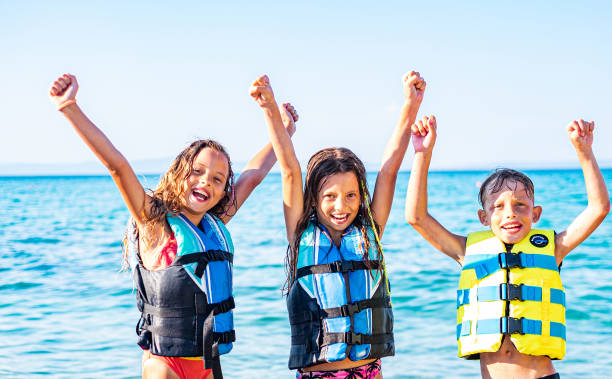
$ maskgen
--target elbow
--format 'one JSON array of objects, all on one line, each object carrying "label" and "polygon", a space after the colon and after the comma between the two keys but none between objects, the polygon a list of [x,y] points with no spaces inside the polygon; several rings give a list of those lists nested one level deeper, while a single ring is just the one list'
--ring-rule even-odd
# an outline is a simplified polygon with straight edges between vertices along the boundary
[{"label": "elbow", "polygon": [[405,219],[407,223],[414,227],[415,227],[421,224],[422,218],[414,212],[409,211],[405,211]]},{"label": "elbow", "polygon": [[297,165],[285,165],[281,166],[281,174],[283,181],[292,181],[299,177],[300,179],[301,177],[301,170],[299,164],[295,164]]},{"label": "elbow", "polygon": [[604,218],[610,213],[611,205],[609,198],[605,203],[602,204],[601,211],[603,218]]},{"label": "elbow", "polygon": [[381,167],[379,171],[379,177],[383,177],[393,181],[396,180],[399,170],[399,165],[394,165],[390,162],[385,162]]},{"label": "elbow", "polygon": [[121,158],[116,161],[112,162],[103,162],[112,177],[118,177],[129,168],[129,163],[122,155]]},{"label": "elbow", "polygon": [[[282,169],[281,171],[282,181],[285,183],[290,183],[294,182],[297,175],[297,173],[292,169]],[[301,173],[298,174],[301,175]]]}]

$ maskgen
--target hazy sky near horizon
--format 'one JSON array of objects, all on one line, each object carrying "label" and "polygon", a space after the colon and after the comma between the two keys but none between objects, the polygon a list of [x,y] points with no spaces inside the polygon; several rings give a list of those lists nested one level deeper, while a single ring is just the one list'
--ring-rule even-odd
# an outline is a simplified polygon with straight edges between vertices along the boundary
[{"label": "hazy sky near horizon", "polygon": [[[269,140],[261,111],[248,95],[248,87],[259,74],[269,74],[278,102],[292,101],[301,116],[294,141],[300,160],[306,160],[319,148],[343,145],[354,150],[364,161],[379,161],[397,120],[402,100],[401,74],[414,68],[422,73],[428,84],[420,115],[436,114],[439,126],[432,168],[577,165],[575,154],[564,128],[574,118],[596,120],[595,152],[601,164],[612,167],[611,89],[612,85],[612,4],[607,2],[434,2],[277,2],[169,2],[0,1],[0,68],[2,72],[0,164],[35,163],[71,163],[95,161],[94,156],[48,100],[49,84],[64,71],[77,75],[80,87],[77,98],[82,108],[130,161],[174,156],[195,138],[215,138],[227,147],[234,162],[247,160]],[[405,167],[412,165],[411,145],[405,160]]]}]

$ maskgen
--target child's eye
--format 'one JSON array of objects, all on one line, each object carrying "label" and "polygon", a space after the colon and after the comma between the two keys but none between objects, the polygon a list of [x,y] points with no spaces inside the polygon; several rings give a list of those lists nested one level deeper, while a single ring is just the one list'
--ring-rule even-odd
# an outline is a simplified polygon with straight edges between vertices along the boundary
[{"label": "child's eye", "polygon": [[355,198],[356,196],[356,194],[355,193],[351,193],[346,196],[349,198]]},{"label": "child's eye", "polygon": [[201,171],[197,169],[195,169],[191,172],[196,175],[200,175],[201,173]]},{"label": "child's eye", "polygon": [[222,179],[218,177],[215,177],[214,179],[216,183],[222,183]]},{"label": "child's eye", "polygon": [[495,207],[493,208],[498,209],[500,209],[504,206],[501,204],[497,204],[493,206]]}]

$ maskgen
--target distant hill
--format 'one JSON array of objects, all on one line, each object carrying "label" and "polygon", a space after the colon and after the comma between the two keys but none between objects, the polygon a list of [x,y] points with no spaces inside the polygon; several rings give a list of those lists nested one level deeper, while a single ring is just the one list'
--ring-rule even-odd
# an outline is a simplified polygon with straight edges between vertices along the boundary
[{"label": "distant hill", "polygon": [[[109,173],[105,167],[97,161],[75,163],[0,163],[0,176],[24,176],[41,175],[45,176],[66,175],[104,175]],[[492,170],[499,167],[509,167],[519,169],[552,169],[579,168],[578,161],[568,161],[555,163],[537,164],[533,162],[527,162],[515,164],[506,164],[474,165],[461,167],[451,166],[444,166],[432,167],[432,171]],[[153,174],[158,175],[164,173],[169,166],[173,158],[169,157],[134,161],[130,163],[138,175]],[[377,162],[365,162],[366,168],[369,172],[377,171],[381,165]],[[248,162],[233,162],[234,171],[238,174]],[[407,157],[402,167],[402,171],[409,171],[412,157]],[[601,168],[612,168],[612,161],[599,162]],[[279,172],[277,164],[271,172]],[[307,162],[301,162],[304,170]]]}]

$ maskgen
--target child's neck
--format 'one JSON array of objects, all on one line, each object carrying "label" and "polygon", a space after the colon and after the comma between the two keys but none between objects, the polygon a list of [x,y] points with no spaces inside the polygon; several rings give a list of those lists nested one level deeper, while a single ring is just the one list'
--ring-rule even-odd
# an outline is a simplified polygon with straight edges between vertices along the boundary
[{"label": "child's neck", "polygon": [[182,210],[181,213],[182,214],[194,225],[197,226],[199,225],[204,215],[205,214],[195,214],[186,210]]}]

